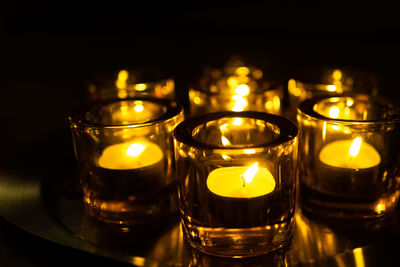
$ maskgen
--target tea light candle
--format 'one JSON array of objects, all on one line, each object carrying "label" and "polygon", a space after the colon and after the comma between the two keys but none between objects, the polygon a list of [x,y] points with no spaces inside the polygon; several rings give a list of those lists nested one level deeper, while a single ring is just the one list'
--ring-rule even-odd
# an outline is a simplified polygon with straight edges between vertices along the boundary
[{"label": "tea light candle", "polygon": [[263,167],[259,167],[257,162],[249,167],[244,166],[224,167],[218,168],[212,171],[208,176],[206,182],[207,188],[209,192],[209,206],[212,221],[222,226],[239,227],[249,227],[256,226],[258,222],[263,220],[267,214],[268,207],[271,203],[271,196],[275,188],[275,179],[269,170]]},{"label": "tea light candle", "polygon": [[215,194],[223,197],[240,198],[253,198],[268,194],[274,190],[275,186],[275,181],[271,173],[266,168],[258,167],[258,162],[249,167],[224,167],[213,170],[209,175],[207,179],[207,186],[210,191]]},{"label": "tea light candle", "polygon": [[164,187],[166,183],[163,178],[164,168],[164,155],[161,149],[157,144],[142,139],[138,139],[131,142],[117,144],[111,145],[105,148],[98,160],[98,174],[105,182],[122,196],[127,192],[126,194],[134,192],[145,192],[151,189],[155,189]]},{"label": "tea light candle", "polygon": [[128,143],[124,143],[116,144],[109,146],[104,149],[102,154],[99,159],[98,163],[100,167],[108,169],[121,170],[136,169],[141,168],[152,165],[160,161],[163,157],[163,153],[159,146],[151,142],[143,140],[139,140],[134,142]]},{"label": "tea light candle", "polygon": [[367,143],[362,141],[361,137],[357,137],[353,140],[338,140],[324,146],[319,153],[319,159],[321,163],[319,167],[318,173],[321,179],[321,190],[331,194],[347,195],[347,197],[357,196],[365,194],[369,195],[376,190],[378,167],[381,161],[381,157],[375,148]]},{"label": "tea light candle", "polygon": [[330,166],[339,168],[358,169],[365,169],[377,166],[381,162],[380,156],[376,149],[370,145],[362,141],[362,140],[359,136],[353,140],[341,140],[335,141],[323,147],[319,155],[319,159],[325,164]]}]

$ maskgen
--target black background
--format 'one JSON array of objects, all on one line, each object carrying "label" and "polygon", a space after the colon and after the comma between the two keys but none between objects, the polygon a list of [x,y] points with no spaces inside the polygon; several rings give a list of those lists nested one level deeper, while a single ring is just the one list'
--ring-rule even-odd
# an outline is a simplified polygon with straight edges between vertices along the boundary
[{"label": "black background", "polygon": [[[380,93],[397,101],[400,99],[399,79],[400,65],[400,22],[398,9],[384,1],[370,3],[349,1],[263,1],[224,1],[216,3],[197,2],[179,3],[150,1],[126,4],[114,2],[106,4],[93,3],[89,5],[54,2],[32,2],[28,4],[18,1],[1,3],[0,14],[0,85],[1,93],[0,118],[1,126],[0,145],[3,159],[33,142],[43,139],[55,132],[68,128],[66,117],[69,112],[87,101],[87,81],[93,75],[123,68],[161,69],[176,79],[178,100],[185,102],[188,85],[200,77],[203,66],[220,65],[232,55],[238,55],[264,69],[266,75],[284,84],[294,73],[305,68],[333,66],[363,69],[377,74],[380,80]],[[14,259],[9,255],[2,255],[4,259]],[[0,225],[3,230],[12,227]],[[32,240],[34,244],[44,244]]]}]

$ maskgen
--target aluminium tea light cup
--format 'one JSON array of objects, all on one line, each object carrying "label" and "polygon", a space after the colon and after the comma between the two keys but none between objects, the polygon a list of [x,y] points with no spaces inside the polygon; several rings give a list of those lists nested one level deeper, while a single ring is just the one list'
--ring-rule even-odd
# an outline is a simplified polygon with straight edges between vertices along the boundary
[{"label": "aluminium tea light cup", "polygon": [[123,100],[117,99],[99,102],[81,111],[77,112],[69,117],[76,157],[80,174],[80,179],[83,190],[83,199],[89,216],[100,221],[122,225],[129,225],[151,221],[170,214],[176,211],[176,183],[173,154],[172,132],[175,126],[183,120],[183,108],[172,101],[164,99],[146,98],[130,98]]},{"label": "aluminium tea light cup", "polygon": [[174,132],[176,169],[178,177],[179,206],[185,239],[194,247],[208,254],[226,257],[247,257],[259,255],[279,248],[288,243],[292,235],[293,229],[292,225],[295,205],[295,167],[297,151],[297,127],[288,120],[280,116],[259,112],[217,112],[190,118],[178,125]]},{"label": "aluminium tea light cup", "polygon": [[400,117],[399,108],[392,104],[387,100],[360,94],[346,94],[342,96],[311,98],[300,105],[298,114],[299,130],[299,173],[301,206],[306,210],[329,216],[344,218],[373,218],[380,217],[390,214],[397,204],[399,196],[399,172],[400,154],[398,149],[400,145]]}]

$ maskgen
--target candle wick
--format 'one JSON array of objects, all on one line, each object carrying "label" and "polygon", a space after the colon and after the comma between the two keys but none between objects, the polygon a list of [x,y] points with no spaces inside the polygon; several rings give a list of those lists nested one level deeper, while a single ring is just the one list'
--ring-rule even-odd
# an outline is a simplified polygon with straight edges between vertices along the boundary
[{"label": "candle wick", "polygon": [[242,183],[243,188],[245,188],[246,182],[244,176],[241,174],[240,176]]}]

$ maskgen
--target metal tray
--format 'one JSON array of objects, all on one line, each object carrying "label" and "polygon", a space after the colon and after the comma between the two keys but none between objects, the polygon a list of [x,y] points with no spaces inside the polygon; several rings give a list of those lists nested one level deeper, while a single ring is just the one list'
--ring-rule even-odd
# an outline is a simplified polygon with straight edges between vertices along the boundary
[{"label": "metal tray", "polygon": [[83,251],[137,266],[212,266],[216,265],[253,266],[265,265],[284,266],[313,266],[317,265],[344,266],[364,266],[365,262],[377,260],[371,256],[378,251],[385,251],[389,244],[398,243],[400,228],[397,210],[393,216],[384,220],[362,221],[353,221],[325,220],[317,216],[303,213],[300,206],[296,207],[295,232],[292,241],[287,247],[264,256],[242,259],[227,259],[205,255],[195,250],[184,241],[177,213],[161,222],[148,225],[129,228],[116,228],[93,221],[86,216],[82,202],[75,160],[73,156],[69,133],[62,133],[38,142],[23,151],[9,161],[6,167],[1,167],[0,178],[0,215],[12,223],[29,232],[47,240]]}]

